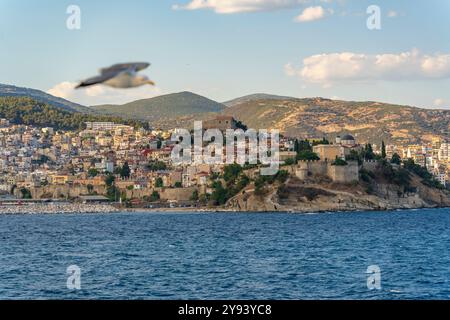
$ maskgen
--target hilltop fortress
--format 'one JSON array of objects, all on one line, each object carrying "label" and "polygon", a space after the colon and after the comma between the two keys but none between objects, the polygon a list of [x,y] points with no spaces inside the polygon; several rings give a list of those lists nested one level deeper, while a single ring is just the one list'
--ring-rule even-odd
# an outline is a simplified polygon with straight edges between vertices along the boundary
[{"label": "hilltop fortress", "polygon": [[340,159],[344,160],[353,151],[359,152],[363,147],[357,144],[355,138],[351,135],[346,135],[341,138],[339,135],[336,139],[335,144],[320,144],[313,147],[313,152],[319,156],[320,160],[314,161],[299,161],[295,173],[296,177],[302,180],[304,180],[311,176],[319,175],[329,177],[333,182],[346,183],[351,183],[359,180],[359,164],[355,161],[349,161],[344,165],[335,165],[333,160]]},{"label": "hilltop fortress", "polygon": [[299,161],[297,166],[295,170],[295,176],[301,180],[305,180],[309,177],[318,175],[322,176],[326,176],[330,178],[333,182],[346,183],[351,183],[359,180],[359,167],[357,161],[349,161],[345,166],[334,165],[328,160],[323,161],[319,160],[317,161]]}]

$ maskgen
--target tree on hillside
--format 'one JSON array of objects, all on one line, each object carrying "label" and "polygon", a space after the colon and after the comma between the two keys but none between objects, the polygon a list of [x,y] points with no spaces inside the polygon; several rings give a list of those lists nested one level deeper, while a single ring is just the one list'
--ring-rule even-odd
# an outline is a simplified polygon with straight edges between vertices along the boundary
[{"label": "tree on hillside", "polygon": [[420,177],[422,178],[422,183],[430,187],[441,189],[445,188],[444,187],[427,169],[427,168],[415,163],[413,159],[408,159],[404,161],[403,162],[404,168],[409,171],[414,173]]},{"label": "tree on hillside", "polygon": [[99,173],[97,169],[95,168],[90,168],[88,171],[88,176],[91,177],[96,177]]},{"label": "tree on hillside", "polygon": [[182,188],[182,183],[180,181],[176,181],[178,182],[175,182],[174,187],[175,188]]},{"label": "tree on hillside", "polygon": [[128,162],[126,161],[122,167],[120,171],[120,174],[121,178],[129,178],[131,173],[131,172]]},{"label": "tree on hillside", "polygon": [[227,183],[230,182],[232,182],[231,183],[235,181],[242,171],[244,169],[238,164],[234,163],[234,164],[227,165],[224,167],[224,171],[223,175],[224,179]]},{"label": "tree on hillside", "polygon": [[357,161],[360,166],[362,163],[362,154],[355,150],[350,150],[350,152],[345,158],[346,161]]},{"label": "tree on hillside", "polygon": [[119,191],[117,187],[116,189],[115,182],[115,178],[112,174],[108,174],[105,179],[106,189],[106,195],[110,201],[116,201],[117,199],[118,193]]},{"label": "tree on hillside", "polygon": [[150,171],[158,171],[167,170],[167,164],[161,161],[150,161],[147,167]]},{"label": "tree on hillside", "polygon": [[9,119],[11,123],[16,124],[33,125],[39,127],[51,127],[57,130],[81,130],[85,128],[85,122],[91,122],[102,121],[128,124],[137,127],[148,127],[148,124],[139,121],[129,120],[118,117],[93,115],[94,114],[86,114],[79,112],[69,111],[49,104],[43,103],[27,97],[0,97],[0,118],[4,118]]},{"label": "tree on hillside", "polygon": [[111,174],[110,174],[106,176],[105,181],[105,182],[107,186],[111,186],[113,185],[115,181],[115,177]]},{"label": "tree on hillside", "polygon": [[382,159],[386,159],[386,148],[385,143],[386,142],[382,141],[381,151],[381,155]]},{"label": "tree on hillside", "polygon": [[215,205],[222,205],[226,203],[227,199],[227,192],[220,181],[215,181],[213,184],[213,188],[214,190],[212,194],[211,193],[211,198],[213,201]]},{"label": "tree on hillside", "polygon": [[312,144],[312,146],[321,145],[328,145],[331,143],[324,137],[323,136],[322,140],[314,141]]},{"label": "tree on hillside", "polygon": [[264,176],[258,176],[260,177],[256,178],[255,183],[254,181],[255,189],[254,194],[258,196],[261,196],[265,194],[266,190],[265,185],[266,187],[266,181]]},{"label": "tree on hillside", "polygon": [[32,199],[32,195],[29,189],[28,189],[24,187],[20,189],[21,195],[22,193],[22,198],[25,199]]},{"label": "tree on hillside", "polygon": [[199,199],[199,194],[197,190],[194,190],[191,197],[190,198],[191,201],[198,201]]},{"label": "tree on hillside", "polygon": [[364,159],[367,160],[373,160],[377,157],[375,157],[375,152],[374,154],[372,146],[369,142],[368,144],[366,144],[363,150],[362,154]]},{"label": "tree on hillside", "polygon": [[239,191],[243,189],[250,183],[250,179],[247,175],[243,174],[241,175],[239,180],[236,184],[236,189]]},{"label": "tree on hillside", "polygon": [[163,179],[160,177],[158,177],[155,182],[155,187],[158,188],[162,188],[164,186]]},{"label": "tree on hillside", "polygon": [[400,165],[401,164],[401,160],[400,156],[396,153],[395,152],[392,156],[391,161],[392,164],[395,164]]},{"label": "tree on hillside", "polygon": [[312,151],[312,147],[309,141],[307,140],[300,140],[296,139],[294,145],[294,151],[298,153],[299,153],[303,151]]},{"label": "tree on hillside", "polygon": [[305,151],[300,151],[297,155],[296,160],[302,161],[319,160],[320,160],[319,156],[317,154],[313,152],[308,150],[303,150]]},{"label": "tree on hillside", "polygon": [[284,165],[290,166],[288,165],[294,165],[296,162],[297,161],[293,158],[289,158],[285,160],[284,161]]},{"label": "tree on hillside", "polygon": [[281,183],[285,183],[289,177],[289,172],[286,170],[281,170],[276,174],[275,179]]},{"label": "tree on hillside", "polygon": [[157,191],[153,191],[149,198],[150,203],[151,202],[155,202],[160,200],[160,195]]},{"label": "tree on hillside", "polygon": [[336,156],[335,160],[332,163],[333,166],[345,166],[349,164],[344,160],[343,159]]}]

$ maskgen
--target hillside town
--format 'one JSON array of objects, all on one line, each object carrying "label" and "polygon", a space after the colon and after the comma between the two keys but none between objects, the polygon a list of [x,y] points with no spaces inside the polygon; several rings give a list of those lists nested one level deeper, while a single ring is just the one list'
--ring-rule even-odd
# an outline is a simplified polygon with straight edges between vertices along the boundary
[{"label": "hillside town", "polygon": [[[12,124],[6,119],[0,119],[0,205],[42,201],[63,201],[86,204],[108,202],[121,206],[148,208],[198,207],[209,204],[223,205],[225,200],[217,198],[211,203],[211,196],[218,188],[218,177],[223,177],[228,166],[222,164],[176,165],[172,163],[171,154],[175,144],[171,139],[173,131],[137,129],[131,126],[110,122],[87,122],[84,130],[74,131],[56,130],[50,127],[39,128],[34,126]],[[296,167],[290,171],[299,178],[305,178],[317,163],[322,163],[322,172],[329,175],[333,181],[348,183],[359,179],[358,164],[351,158],[368,147],[360,145],[352,135],[347,134],[330,143],[325,138],[311,139],[312,151],[306,154],[298,148],[300,144],[306,142],[286,137],[280,137],[280,160],[282,164]],[[430,144],[397,146],[393,145],[369,145],[376,157],[410,159],[424,167],[444,186],[448,185],[450,170],[450,143],[436,136]],[[230,116],[222,116],[204,123],[205,127],[216,128],[220,130],[237,129],[238,122]],[[255,177],[250,175],[236,182],[242,190]],[[338,160],[342,161],[347,166],[334,166]]]}]

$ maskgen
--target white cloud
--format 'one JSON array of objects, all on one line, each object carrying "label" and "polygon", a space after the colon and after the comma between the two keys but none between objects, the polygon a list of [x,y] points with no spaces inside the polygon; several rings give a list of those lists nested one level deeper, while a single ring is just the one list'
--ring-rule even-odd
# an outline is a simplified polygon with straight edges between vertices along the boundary
[{"label": "white cloud", "polygon": [[273,10],[296,7],[310,1],[306,0],[191,0],[190,2],[184,5],[173,5],[172,8],[176,10],[189,10],[210,9],[220,14],[229,14],[247,12],[269,11]]},{"label": "white cloud", "polygon": [[314,6],[316,7],[311,7],[305,8],[301,14],[295,18],[296,23],[297,22],[308,22],[324,18],[325,14],[325,10],[320,6]]},{"label": "white cloud", "polygon": [[391,18],[394,18],[398,16],[398,13],[396,11],[392,10],[388,12],[387,16]]},{"label": "white cloud", "polygon": [[433,103],[435,105],[433,106],[440,107],[444,105],[444,100],[440,98],[436,98],[438,99],[435,99]]},{"label": "white cloud", "polygon": [[292,63],[285,65],[285,73],[289,76],[298,76],[308,82],[321,84],[325,86],[329,86],[337,82],[348,81],[406,80],[417,80],[450,78],[450,54],[442,54],[426,55],[419,53],[416,49],[411,51],[397,54],[383,54],[373,55],[361,54],[349,52],[313,55],[304,59],[302,67],[294,67]]},{"label": "white cloud", "polygon": [[295,76],[297,74],[297,70],[295,68],[292,63],[289,63],[284,66],[284,68],[285,74],[289,76]]},{"label": "white cloud", "polygon": [[138,88],[128,89],[116,89],[101,85],[98,85],[86,88],[74,89],[77,84],[70,82],[61,82],[46,92],[54,96],[63,98],[73,102],[88,106],[103,104],[122,104],[141,99],[147,99],[161,94],[161,89],[157,87],[143,86]]}]

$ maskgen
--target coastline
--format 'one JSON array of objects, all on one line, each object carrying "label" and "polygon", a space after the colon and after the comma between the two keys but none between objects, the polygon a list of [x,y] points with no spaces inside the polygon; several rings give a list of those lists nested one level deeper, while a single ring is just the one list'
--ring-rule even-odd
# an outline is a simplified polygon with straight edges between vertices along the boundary
[{"label": "coastline", "polygon": [[369,212],[392,212],[401,211],[431,209],[445,209],[450,208],[450,206],[424,206],[422,207],[417,207],[411,208],[407,207],[397,208],[374,208],[370,209],[338,210],[302,210],[304,211],[296,210],[273,210],[269,211],[257,210],[239,210],[220,208],[207,208],[203,209],[185,208],[161,208],[157,209],[153,208],[129,208],[121,210],[119,212],[142,213],[181,213],[185,212],[192,213],[242,213],[255,214],[262,213],[279,214],[277,213],[286,214],[308,214],[331,213],[346,213]]},{"label": "coastline", "polygon": [[118,208],[108,204],[32,204],[34,205],[12,206],[0,206],[0,215],[47,215],[70,214],[99,214],[122,213],[212,213],[245,213],[250,214],[255,213],[287,214],[308,214],[331,213],[344,213],[367,212],[373,212],[377,211],[384,212],[390,212],[411,210],[432,209],[441,209],[450,208],[449,206],[433,206],[386,208],[376,208],[360,210],[356,209],[352,210],[273,210],[269,211],[259,210],[238,210],[226,208],[199,208],[185,207],[163,208]]}]

